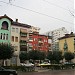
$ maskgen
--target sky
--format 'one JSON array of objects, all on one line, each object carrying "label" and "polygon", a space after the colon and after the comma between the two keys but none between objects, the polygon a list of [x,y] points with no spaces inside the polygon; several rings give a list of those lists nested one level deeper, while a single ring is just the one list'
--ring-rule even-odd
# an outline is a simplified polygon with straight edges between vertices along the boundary
[{"label": "sky", "polygon": [[74,15],[73,17],[74,13],[74,0],[10,0],[10,3],[9,0],[0,0],[0,16],[4,15],[5,14],[11,18],[15,21],[15,19],[19,19],[17,20],[21,23],[28,24],[32,26],[39,27],[40,29],[40,33],[44,33],[50,31],[63,27],[65,27],[69,32],[74,31]]}]

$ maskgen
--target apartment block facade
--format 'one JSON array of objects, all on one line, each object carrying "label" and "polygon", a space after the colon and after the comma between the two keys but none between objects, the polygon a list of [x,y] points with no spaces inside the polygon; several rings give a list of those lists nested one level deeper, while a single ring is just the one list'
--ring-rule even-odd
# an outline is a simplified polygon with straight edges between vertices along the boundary
[{"label": "apartment block facade", "polygon": [[52,36],[52,50],[59,50],[59,47],[58,38],[62,37],[66,34],[68,34],[68,32],[66,28],[64,27],[60,28],[57,29],[52,31],[46,32],[46,35]]},{"label": "apartment block facade", "polygon": [[48,44],[48,36],[39,34],[39,32],[40,28],[32,26],[27,24],[19,23],[17,18],[16,21],[14,21],[6,15],[2,16],[0,16],[0,43],[7,43],[12,45],[14,49],[14,53],[12,58],[8,61],[7,61],[9,65],[15,65],[19,66],[20,64],[19,54],[22,52],[27,52],[31,50],[38,50],[47,52],[49,49],[50,44]]},{"label": "apartment block facade", "polygon": [[44,35],[41,35],[37,32],[32,32],[34,33],[30,33],[29,36],[29,50],[38,50],[47,52],[48,50],[48,36]]}]

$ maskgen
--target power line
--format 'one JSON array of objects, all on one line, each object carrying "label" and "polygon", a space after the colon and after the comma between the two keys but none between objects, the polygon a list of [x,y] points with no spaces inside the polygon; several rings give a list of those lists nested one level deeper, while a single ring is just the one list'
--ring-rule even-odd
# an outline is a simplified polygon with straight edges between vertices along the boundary
[{"label": "power line", "polygon": [[[73,23],[60,19],[46,14],[38,12],[39,11],[36,11],[29,9],[19,6],[12,4],[11,3],[10,5],[23,9],[36,13],[49,17],[57,20],[65,22],[70,24],[74,24]],[[1,2],[6,4],[10,4],[8,3],[3,1],[0,1]]]},{"label": "power line", "polygon": [[63,9],[69,11],[69,10],[60,6],[50,2],[49,1],[43,0],[45,2],[52,5]]}]

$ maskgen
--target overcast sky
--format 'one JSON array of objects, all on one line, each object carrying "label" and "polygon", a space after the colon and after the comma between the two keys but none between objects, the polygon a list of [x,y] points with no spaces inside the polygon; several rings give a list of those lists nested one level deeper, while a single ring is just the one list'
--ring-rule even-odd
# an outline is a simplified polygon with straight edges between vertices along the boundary
[{"label": "overcast sky", "polygon": [[16,18],[18,18],[19,22],[31,25],[37,27],[41,28],[40,33],[42,33],[53,30],[58,29],[56,28],[66,27],[66,28],[70,33],[70,31],[74,31],[74,15],[73,17],[74,11],[74,0],[12,0],[9,4],[9,0],[0,0],[0,14],[1,16],[5,14],[6,14],[15,21]]}]

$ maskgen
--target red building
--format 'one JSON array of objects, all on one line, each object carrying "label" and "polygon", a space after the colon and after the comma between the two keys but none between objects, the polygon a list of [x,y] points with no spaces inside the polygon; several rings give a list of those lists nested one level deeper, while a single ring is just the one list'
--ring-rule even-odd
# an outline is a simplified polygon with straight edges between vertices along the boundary
[{"label": "red building", "polygon": [[29,50],[35,50],[48,51],[48,36],[45,35],[41,35],[37,32],[33,32],[35,33],[30,33],[29,36]]}]

